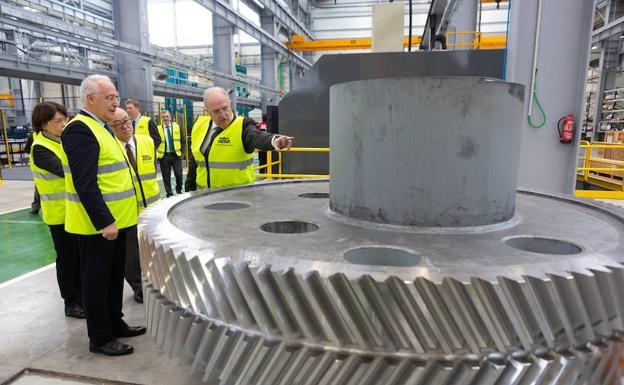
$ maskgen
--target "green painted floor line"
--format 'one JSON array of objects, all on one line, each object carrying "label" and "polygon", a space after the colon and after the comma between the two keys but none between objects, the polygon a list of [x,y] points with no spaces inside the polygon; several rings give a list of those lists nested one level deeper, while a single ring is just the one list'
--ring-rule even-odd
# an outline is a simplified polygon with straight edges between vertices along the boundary
[{"label": "green painted floor line", "polygon": [[48,226],[43,223],[40,215],[29,215],[30,208],[0,214],[0,283],[5,282],[26,273],[33,271],[56,261],[56,256]]},{"label": "green painted floor line", "polygon": [[[0,284],[55,262],[56,255],[48,226],[44,224],[40,215],[29,215],[30,207],[0,214]],[[161,197],[165,198],[165,191],[160,177],[158,181],[160,187]],[[172,175],[172,188],[175,192],[175,179]]]}]

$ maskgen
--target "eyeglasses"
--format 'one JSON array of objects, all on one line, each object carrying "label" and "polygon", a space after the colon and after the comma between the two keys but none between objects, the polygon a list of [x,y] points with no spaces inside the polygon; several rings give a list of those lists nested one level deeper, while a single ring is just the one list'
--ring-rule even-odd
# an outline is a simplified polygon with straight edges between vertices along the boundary
[{"label": "eyeglasses", "polygon": [[120,102],[121,98],[117,95],[111,95],[105,96],[94,93],[91,94],[99,96],[103,98],[108,102],[110,103],[114,101],[115,101],[118,103]]},{"label": "eyeglasses", "polygon": [[218,115],[222,112],[228,113],[227,112],[231,111],[231,107],[228,105],[220,109],[217,109],[210,111],[211,116],[212,115]]},{"label": "eyeglasses", "polygon": [[126,118],[120,121],[116,121],[112,122],[112,126],[116,128],[120,128],[124,126],[126,123],[130,122],[130,119]]}]

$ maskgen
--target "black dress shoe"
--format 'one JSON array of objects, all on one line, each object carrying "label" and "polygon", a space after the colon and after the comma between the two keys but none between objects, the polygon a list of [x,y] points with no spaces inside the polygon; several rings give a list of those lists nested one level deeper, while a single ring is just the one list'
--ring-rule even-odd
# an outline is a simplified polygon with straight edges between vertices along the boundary
[{"label": "black dress shoe", "polygon": [[89,343],[89,351],[95,353],[101,353],[110,356],[118,356],[132,354],[133,352],[133,347],[117,340],[111,340],[103,345],[99,346]]},{"label": "black dress shoe", "polygon": [[138,289],[138,290],[134,292],[134,301],[138,303],[143,303],[143,293],[141,289]]},{"label": "black dress shoe", "polygon": [[128,326],[128,327],[122,330],[114,331],[113,333],[114,337],[118,338],[123,337],[132,337],[141,335],[145,334],[147,330],[145,326],[138,326],[134,327]]},{"label": "black dress shoe", "polygon": [[65,313],[66,317],[69,317],[81,319],[85,319],[86,315],[82,308],[78,304],[74,304],[72,305],[66,305],[65,308]]}]

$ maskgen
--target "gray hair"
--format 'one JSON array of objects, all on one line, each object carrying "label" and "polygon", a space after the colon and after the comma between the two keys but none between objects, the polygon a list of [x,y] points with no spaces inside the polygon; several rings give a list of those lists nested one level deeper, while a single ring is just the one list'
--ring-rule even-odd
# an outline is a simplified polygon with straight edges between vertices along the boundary
[{"label": "gray hair", "polygon": [[97,83],[101,81],[107,81],[112,83],[111,79],[107,76],[103,75],[95,74],[94,75],[90,75],[85,78],[81,83],[80,88],[80,94],[82,102],[86,105],[86,96],[97,91]]}]

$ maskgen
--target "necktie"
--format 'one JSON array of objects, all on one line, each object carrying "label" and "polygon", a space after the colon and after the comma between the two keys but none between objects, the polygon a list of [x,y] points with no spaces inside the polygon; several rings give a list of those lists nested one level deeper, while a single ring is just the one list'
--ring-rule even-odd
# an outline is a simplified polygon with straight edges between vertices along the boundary
[{"label": "necktie", "polygon": [[138,173],[136,160],[131,147],[129,143],[127,143],[125,147],[126,147],[127,156],[130,163],[136,173]]},{"label": "necktie", "polygon": [[132,120],[133,134],[135,131],[136,121],[134,119]]}]

